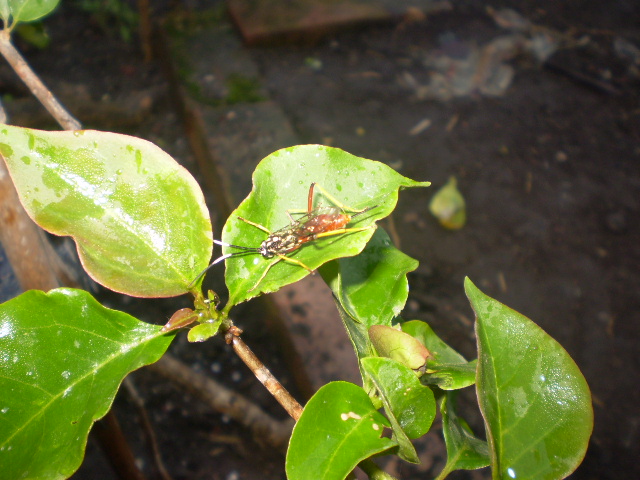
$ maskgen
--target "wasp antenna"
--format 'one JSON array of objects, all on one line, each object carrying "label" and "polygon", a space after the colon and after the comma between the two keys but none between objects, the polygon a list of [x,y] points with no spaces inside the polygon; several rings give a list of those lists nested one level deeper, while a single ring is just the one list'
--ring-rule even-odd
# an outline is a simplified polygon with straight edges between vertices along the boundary
[{"label": "wasp antenna", "polygon": [[214,239],[213,242],[218,245],[222,246],[235,248],[240,249],[245,251],[258,252],[259,252],[259,248],[251,247],[240,246],[226,243],[219,240]]},{"label": "wasp antenna", "polygon": [[351,219],[355,217],[363,214],[366,213],[371,210],[378,207],[378,205],[374,205],[366,208],[364,210],[354,213],[356,214],[351,215]]},{"label": "wasp antenna", "polygon": [[221,256],[216,259],[201,272],[198,275],[187,287],[188,290],[192,288],[199,279],[202,278],[205,273],[211,268],[218,263],[234,255],[234,253],[229,253]]}]

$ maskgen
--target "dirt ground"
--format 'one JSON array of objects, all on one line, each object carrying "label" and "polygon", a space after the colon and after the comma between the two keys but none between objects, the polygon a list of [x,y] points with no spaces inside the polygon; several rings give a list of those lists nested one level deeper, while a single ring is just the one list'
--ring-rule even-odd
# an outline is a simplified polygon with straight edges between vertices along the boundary
[{"label": "dirt ground", "polygon": [[[584,463],[570,479],[639,478],[640,403],[638,347],[640,339],[640,227],[636,217],[640,209],[640,83],[626,61],[615,56],[611,44],[620,37],[640,47],[640,4],[631,0],[608,2],[495,1],[493,8],[512,7],[535,23],[585,41],[556,54],[556,63],[587,79],[542,65],[524,54],[508,61],[515,73],[503,95],[489,97],[478,92],[445,100],[428,98],[423,87],[431,79],[426,63],[429,53],[446,45],[469,49],[505,34],[476,2],[461,2],[451,11],[423,19],[414,17],[390,26],[371,26],[334,35],[312,46],[284,46],[250,49],[262,90],[283,109],[301,143],[327,143],[363,157],[384,161],[412,179],[433,181],[433,188],[403,193],[394,221],[403,251],[420,261],[420,268],[409,276],[411,291],[404,317],[425,320],[447,341],[471,359],[475,356],[471,311],[461,285],[466,275],[487,293],[531,318],[567,349],[587,378],[594,397],[595,429]],[[21,44],[29,60],[54,90],[71,88],[70,98],[82,91],[100,112],[79,120],[94,128],[127,131],[156,142],[189,167],[195,168],[159,67],[143,65],[138,47],[100,29],[90,17],[74,10],[50,19],[51,46],[43,52]],[[161,450],[173,479],[284,479],[282,457],[257,447],[239,426],[150,373],[135,375],[158,429]],[[171,350],[200,371],[229,373],[223,381],[255,399],[280,419],[285,415],[220,341],[192,347],[182,335]],[[468,225],[456,232],[443,230],[427,211],[431,195],[454,174],[467,201]],[[255,321],[246,338],[288,383],[289,377],[265,327]],[[15,124],[43,127],[42,118],[21,103],[22,94],[3,67],[0,76],[6,92],[14,95]],[[94,441],[89,441],[86,462],[73,479],[114,479]],[[444,464],[437,454],[423,467],[390,466],[401,479],[433,478]],[[176,302],[130,302],[125,307],[143,318],[165,318]],[[148,469],[150,461],[140,429],[127,426],[127,433],[142,466]],[[126,425],[137,425],[136,412],[125,394],[116,398],[116,412]],[[449,478],[487,478],[487,472],[457,473]],[[443,450],[433,438],[421,444]],[[477,412],[470,411],[471,423],[478,426]],[[115,304],[121,300],[107,296],[106,301]]]}]

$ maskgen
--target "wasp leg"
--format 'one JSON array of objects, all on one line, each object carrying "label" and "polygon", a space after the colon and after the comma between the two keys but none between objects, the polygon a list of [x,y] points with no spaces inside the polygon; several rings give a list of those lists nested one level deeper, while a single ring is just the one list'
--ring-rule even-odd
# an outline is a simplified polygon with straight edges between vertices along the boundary
[{"label": "wasp leg", "polygon": [[313,274],[314,272],[313,270],[302,262],[298,260],[288,257],[282,254],[276,254],[278,259],[271,263],[265,270],[258,281],[256,283],[248,292],[253,291],[262,281],[266,276],[270,269],[276,264],[281,261],[285,261],[292,264],[297,265],[305,269],[309,272]]},{"label": "wasp leg", "polygon": [[322,195],[328,199],[332,204],[338,207],[342,210],[346,212],[353,212],[357,213],[362,212],[367,209],[356,209],[348,206],[339,201],[323,188],[323,187],[316,183],[311,186],[313,186],[322,193]]},{"label": "wasp leg", "polygon": [[353,233],[363,231],[374,228],[376,228],[376,225],[371,225],[366,227],[350,228],[344,228],[326,232],[319,233],[315,235],[316,238],[320,238],[332,236],[336,235]]},{"label": "wasp leg", "polygon": [[249,292],[254,291],[266,276],[270,269],[276,264],[282,260],[282,258],[278,258],[278,259],[269,264],[269,265],[265,270],[259,279],[256,283],[252,288],[247,291]]},{"label": "wasp leg", "polygon": [[278,254],[281,260],[297,265],[305,269],[310,273],[314,273],[314,270],[309,267],[302,262],[296,259],[288,257],[282,254]]},{"label": "wasp leg", "polygon": [[292,214],[308,214],[309,212],[305,210],[301,209],[289,209],[285,211],[292,225],[293,224],[298,223],[298,221],[292,217]]},{"label": "wasp leg", "polygon": [[267,233],[267,234],[271,234],[272,232],[265,227],[261,225],[246,219],[242,217],[238,216],[237,218],[242,221],[259,229]]}]

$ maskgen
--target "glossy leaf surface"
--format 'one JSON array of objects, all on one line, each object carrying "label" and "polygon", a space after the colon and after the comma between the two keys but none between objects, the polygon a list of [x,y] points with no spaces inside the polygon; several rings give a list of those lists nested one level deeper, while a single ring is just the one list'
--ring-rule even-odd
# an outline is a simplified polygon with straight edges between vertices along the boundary
[{"label": "glossy leaf surface", "polygon": [[553,479],[564,478],[578,466],[584,457],[593,426],[593,413],[589,388],[577,365],[559,344],[529,319],[479,291],[470,280],[465,279],[465,290],[476,314],[476,332],[479,352],[477,378],[477,389],[480,407],[486,424],[494,478],[522,478]]},{"label": "glossy leaf surface", "polygon": [[152,143],[130,136],[95,131],[49,132],[6,126],[0,126],[0,153],[6,161],[22,202],[29,215],[43,228],[57,235],[70,235],[76,241],[80,258],[86,270],[96,281],[113,290],[135,296],[146,297],[174,296],[187,292],[187,287],[206,266],[211,256],[212,240],[211,225],[201,190],[191,175],[168,155]]},{"label": "glossy leaf surface", "polygon": [[406,274],[418,268],[418,261],[408,256],[393,246],[387,234],[380,226],[362,252],[358,256],[342,258],[324,265],[319,271],[343,306],[352,317],[368,326],[377,325],[391,325],[392,320],[403,310],[408,296],[408,283]]},{"label": "glossy leaf surface", "polygon": [[413,371],[400,363],[389,358],[369,357],[362,360],[362,368],[372,380],[378,390],[394,432],[394,437],[399,443],[398,455],[405,460],[415,463],[420,463],[417,454],[409,439],[419,437],[425,434],[430,428],[436,413],[434,394],[429,388],[422,385]]},{"label": "glossy leaf surface", "polygon": [[419,320],[412,320],[401,323],[401,328],[403,332],[407,333],[422,343],[429,351],[432,358],[440,363],[467,363],[465,358],[441,339],[439,337],[427,323]]},{"label": "glossy leaf surface", "polygon": [[203,323],[195,326],[189,330],[188,335],[188,342],[202,342],[207,340],[218,333],[220,327],[222,323],[221,319],[211,323]]},{"label": "glossy leaf surface", "polygon": [[89,430],[94,422],[107,413],[122,379],[131,371],[157,360],[167,350],[173,335],[160,335],[160,327],[144,323],[124,313],[105,308],[83,290],[57,289],[50,292],[30,291],[0,305],[0,433],[0,462],[3,478],[57,479],[69,477],[78,467],[82,460]]},{"label": "glossy leaf surface", "polygon": [[286,459],[286,471],[288,480],[342,480],[352,471],[359,462],[375,454],[393,447],[397,444],[388,438],[381,437],[384,427],[389,427],[389,421],[375,409],[366,393],[358,386],[345,382],[332,382],[322,387],[308,402],[292,433]]},{"label": "glossy leaf surface", "polygon": [[380,356],[393,359],[413,370],[416,370],[425,365],[429,356],[429,352],[423,344],[410,335],[395,328],[384,325],[375,325],[369,328],[369,337]]},{"label": "glossy leaf surface", "polygon": [[467,362],[464,357],[439,338],[427,323],[416,320],[401,323],[401,327],[404,332],[410,335],[427,347],[431,355],[427,361],[427,369],[421,380],[424,384],[435,385],[444,390],[452,390],[464,388],[475,383],[476,361]]},{"label": "glossy leaf surface", "polygon": [[10,17],[13,24],[20,22],[28,22],[36,20],[43,17],[53,11],[61,0],[2,0],[0,3],[0,14],[7,26]]},{"label": "glossy leaf surface", "polygon": [[438,387],[443,390],[456,390],[468,387],[474,384],[476,375],[477,363],[475,360],[470,362],[462,364],[444,364],[427,362],[427,368],[425,373],[421,378],[422,383],[426,385],[433,385]]},{"label": "glossy leaf surface", "polygon": [[[254,172],[252,192],[231,215],[223,228],[222,239],[226,243],[248,247],[259,247],[268,236],[265,232],[238,219],[242,217],[263,226],[271,232],[287,227],[291,223],[286,211],[306,211],[309,187],[314,182],[326,190],[335,200],[352,209],[362,209],[375,206],[371,211],[355,218],[348,224],[348,228],[368,227],[389,214],[395,208],[399,188],[429,185],[408,179],[381,163],[354,156],[339,149],[316,145],[304,145],[279,150],[262,160]],[[226,260],[227,266],[225,276],[230,295],[227,308],[261,294],[275,291],[306,276],[310,273],[300,266],[283,261],[276,263],[277,258],[266,259],[257,253],[246,253]],[[374,228],[358,232],[325,237],[305,244],[297,250],[286,255],[314,269],[327,262],[336,258],[356,255],[361,251],[374,233]],[[313,206],[334,206],[334,202],[317,189]],[[230,253],[239,250],[226,246],[223,253]],[[266,269],[273,265],[264,279],[259,281]]]},{"label": "glossy leaf surface", "polygon": [[189,308],[182,308],[175,312],[166,324],[162,328],[162,332],[166,333],[183,328],[199,320],[199,314],[193,310]]},{"label": "glossy leaf surface", "polygon": [[450,392],[442,397],[440,404],[440,409],[442,417],[443,433],[446,445],[447,453],[447,463],[437,479],[445,478],[448,473],[452,471],[461,469],[472,470],[488,466],[490,462],[487,442],[475,437],[467,423],[461,418],[457,416],[453,405],[454,397]]},{"label": "glossy leaf surface", "polygon": [[358,359],[358,364],[363,383],[363,388],[375,403],[376,408],[380,408],[382,405],[380,400],[375,397],[375,387],[370,378],[363,370],[361,360],[367,357],[375,357],[377,354],[369,338],[367,326],[353,319],[338,300],[334,298],[335,304],[344,326]]}]

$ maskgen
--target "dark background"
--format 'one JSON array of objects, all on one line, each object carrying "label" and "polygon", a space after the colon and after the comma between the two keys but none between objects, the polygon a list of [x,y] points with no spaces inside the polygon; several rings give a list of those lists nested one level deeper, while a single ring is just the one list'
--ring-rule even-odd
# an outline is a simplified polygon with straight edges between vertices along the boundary
[{"label": "dark background", "polygon": [[[423,98],[406,80],[408,72],[420,85],[429,80],[425,57],[453,37],[463,45],[481,45],[504,33],[484,10],[483,2],[456,2],[452,10],[424,18],[409,16],[386,25],[361,26],[319,38],[315,43],[246,48],[212,40],[211,59],[232,61],[239,48],[250,61],[246,75],[257,82],[257,99],[243,98],[240,106],[219,105],[224,113],[270,100],[281,109],[298,143],[326,143],[364,157],[386,162],[410,178],[433,181],[433,188],[404,193],[394,220],[403,251],[421,261],[420,269],[410,275],[411,292],[404,317],[426,320],[448,342],[472,359],[475,355],[471,313],[461,285],[466,275],[488,294],[530,317],[565,347],[585,374],[593,393],[596,428],[584,463],[571,478],[582,479],[639,478],[637,459],[640,422],[638,376],[640,229],[638,222],[640,184],[639,65],[617,56],[612,45],[620,37],[640,47],[640,6],[632,0],[605,2],[503,1],[490,4],[495,8],[509,6],[535,23],[584,41],[556,53],[554,63],[580,75],[572,76],[521,54],[508,62],[516,70],[511,84],[502,96],[488,97],[477,93],[444,101]],[[74,7],[72,2],[45,21],[52,43],[43,51],[16,40],[36,70],[87,127],[131,133],[154,141],[200,176],[188,146],[159,62],[143,64],[135,34],[129,44],[120,38],[116,21],[98,22],[96,16]],[[150,373],[136,376],[149,404],[169,470],[177,478],[282,478],[283,458],[256,447],[241,428]],[[181,336],[172,351],[203,372],[207,370],[282,416],[257,383],[220,342],[191,346]],[[428,212],[429,198],[453,174],[467,202],[468,224],[457,232],[443,230]],[[32,102],[7,67],[0,67],[2,94],[11,94],[10,122],[26,126],[55,128]],[[286,380],[286,370],[264,326],[246,320],[252,327],[247,338]],[[142,464],[150,468],[134,410],[127,398],[117,397],[116,406]],[[148,302],[128,301],[124,308],[158,324],[187,300]],[[93,441],[89,441],[87,461],[74,478],[114,478]],[[432,478],[443,465],[437,445],[430,465],[420,468],[391,466],[401,478]],[[156,10],[156,14],[182,15],[190,21],[220,4],[178,5],[178,10]],[[238,38],[226,15],[211,16],[229,37]],[[458,473],[450,478],[488,478],[488,472]],[[428,118],[431,126],[412,136],[412,128]],[[253,140],[250,128],[236,132],[249,145]],[[248,192],[240,186],[233,192],[237,202]],[[107,295],[104,300],[122,308],[121,300]]]}]

